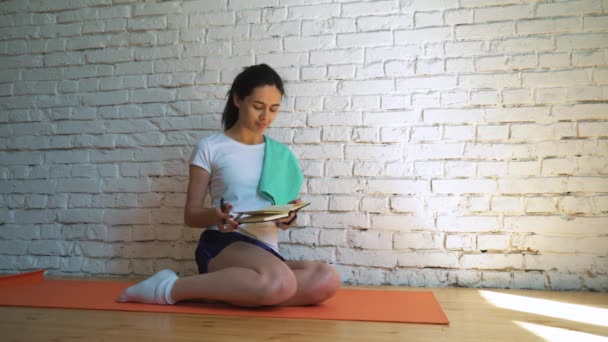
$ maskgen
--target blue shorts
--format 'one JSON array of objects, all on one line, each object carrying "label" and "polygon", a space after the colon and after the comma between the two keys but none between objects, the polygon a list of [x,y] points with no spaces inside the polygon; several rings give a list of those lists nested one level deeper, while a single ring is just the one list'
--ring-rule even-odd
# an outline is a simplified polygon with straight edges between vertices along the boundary
[{"label": "blue shorts", "polygon": [[217,230],[206,229],[201,235],[195,254],[196,261],[198,266],[199,274],[208,273],[208,263],[224,249],[231,244],[239,241],[249,243],[260,247],[274,255],[281,260],[286,261],[283,257],[269,246],[260,241],[237,232],[229,232],[223,233]]}]

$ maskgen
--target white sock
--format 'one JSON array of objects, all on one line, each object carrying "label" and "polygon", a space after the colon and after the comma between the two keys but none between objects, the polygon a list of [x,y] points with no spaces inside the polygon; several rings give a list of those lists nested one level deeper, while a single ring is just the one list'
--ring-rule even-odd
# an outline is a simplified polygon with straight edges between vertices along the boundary
[{"label": "white sock", "polygon": [[126,289],[117,300],[119,302],[137,302],[151,304],[174,304],[175,302],[170,295],[173,286],[178,277],[175,272],[167,269],[159,272],[147,279]]}]

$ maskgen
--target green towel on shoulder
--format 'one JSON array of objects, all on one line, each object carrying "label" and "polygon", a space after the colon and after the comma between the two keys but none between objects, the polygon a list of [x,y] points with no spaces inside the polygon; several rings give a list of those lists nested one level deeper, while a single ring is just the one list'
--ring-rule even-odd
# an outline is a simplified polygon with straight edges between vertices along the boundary
[{"label": "green towel on shoulder", "polygon": [[303,182],[303,176],[298,161],[289,148],[285,145],[265,135],[265,151],[263,165],[258,190],[261,196],[271,201],[273,205],[282,205],[286,204],[290,201],[297,199]]}]

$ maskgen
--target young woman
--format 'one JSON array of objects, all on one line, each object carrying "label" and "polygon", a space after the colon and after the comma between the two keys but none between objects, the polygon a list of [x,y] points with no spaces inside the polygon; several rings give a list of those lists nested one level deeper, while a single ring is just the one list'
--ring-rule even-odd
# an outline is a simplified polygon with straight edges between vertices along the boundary
[{"label": "young woman", "polygon": [[[117,301],[169,304],[185,300],[199,300],[218,301],[246,307],[267,306],[294,306],[319,304],[334,295],[340,284],[339,276],[331,266],[319,261],[285,261],[278,252],[278,229],[290,229],[295,219],[295,215],[277,221],[239,225],[229,212],[255,210],[277,203],[260,191],[262,177],[266,182],[275,183],[293,175],[284,173],[290,169],[285,161],[291,161],[292,172],[302,177],[297,162],[287,147],[263,135],[277,116],[284,91],[283,83],[279,75],[269,66],[261,64],[245,68],[235,79],[229,92],[222,119],[224,130],[200,141],[191,156],[188,190],[185,211],[185,223],[192,227],[207,227],[201,236],[196,253],[199,275],[180,278],[171,270],[163,270],[144,281],[126,289]],[[296,194],[288,202],[298,203],[297,193],[301,183],[291,182],[297,184],[297,189],[286,189],[282,184],[271,184],[269,192],[278,191],[277,198]],[[213,208],[205,208],[203,201],[209,191]],[[277,158],[281,158],[276,168],[266,165]]]}]

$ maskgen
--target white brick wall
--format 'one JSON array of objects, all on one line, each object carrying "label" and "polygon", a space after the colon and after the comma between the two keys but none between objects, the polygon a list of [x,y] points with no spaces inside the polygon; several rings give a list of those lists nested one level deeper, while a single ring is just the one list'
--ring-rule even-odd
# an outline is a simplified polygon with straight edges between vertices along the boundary
[{"label": "white brick wall", "polygon": [[301,161],[306,178],[302,196],[314,203],[300,217],[301,228],[280,233],[282,252],[290,259],[319,258],[335,264],[345,282],[361,284],[608,290],[608,2],[595,0],[560,1],[458,0],[309,1],[305,0],[233,1],[59,1],[35,2],[8,0],[0,4],[0,273],[48,267],[53,273],[143,275],[169,266],[187,275],[196,271],[192,253],[201,230],[184,227],[181,219],[187,180],[187,159],[196,141],[220,129],[220,115],[229,83],[245,64],[271,63],[287,81],[287,97],[271,136],[290,145]]}]

